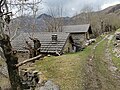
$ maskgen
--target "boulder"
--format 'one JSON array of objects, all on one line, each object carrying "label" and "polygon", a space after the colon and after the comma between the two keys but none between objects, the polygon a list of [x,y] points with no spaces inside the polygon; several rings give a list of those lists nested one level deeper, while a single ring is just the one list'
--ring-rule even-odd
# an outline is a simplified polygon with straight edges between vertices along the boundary
[{"label": "boulder", "polygon": [[89,42],[91,43],[95,43],[96,41],[96,39],[90,39]]}]

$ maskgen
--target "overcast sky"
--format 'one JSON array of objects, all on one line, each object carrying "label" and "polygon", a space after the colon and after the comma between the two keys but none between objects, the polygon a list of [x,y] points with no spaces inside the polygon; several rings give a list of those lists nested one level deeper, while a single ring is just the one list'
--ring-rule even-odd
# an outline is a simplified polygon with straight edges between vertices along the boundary
[{"label": "overcast sky", "polygon": [[[84,6],[89,6],[93,8],[93,10],[99,10],[104,9],[108,7],[116,4],[120,4],[120,0],[42,0],[42,4],[39,5],[39,13],[38,13],[39,15],[43,13],[45,13],[49,14],[48,12],[48,8],[57,8],[59,6],[63,8],[63,16],[68,16],[70,17],[76,15],[74,14],[79,14],[81,10]],[[13,11],[14,14],[16,11],[16,10],[14,7],[12,11]],[[32,0],[28,0],[27,2],[32,2],[34,1]],[[7,0],[10,1],[15,1],[13,0]],[[37,0],[33,0],[36,1],[39,1]]]},{"label": "overcast sky", "polygon": [[64,15],[67,16],[72,16],[76,14],[76,13],[80,13],[80,10],[86,5],[87,5],[91,6],[94,10],[103,9],[110,6],[117,4],[119,4],[120,2],[120,0],[43,0],[42,6],[43,8],[44,9],[40,12],[46,12],[49,7],[58,7],[56,6],[61,5],[63,7],[64,11]]}]

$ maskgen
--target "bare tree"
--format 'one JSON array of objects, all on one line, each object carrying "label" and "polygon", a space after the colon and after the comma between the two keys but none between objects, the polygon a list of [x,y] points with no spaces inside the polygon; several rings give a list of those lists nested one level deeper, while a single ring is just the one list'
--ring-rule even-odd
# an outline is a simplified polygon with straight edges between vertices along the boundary
[{"label": "bare tree", "polygon": [[[33,33],[32,35],[28,34],[31,36],[33,36],[34,32],[37,28],[36,27],[36,20],[37,12],[42,9],[39,8],[39,7],[42,1],[43,0],[31,0],[33,1],[29,0],[14,0],[14,2],[9,2],[8,5],[10,6],[10,10],[13,11],[12,8],[15,9],[13,13],[13,17],[14,16],[12,21],[11,26],[15,26],[10,28],[13,29],[11,32],[18,32],[25,31],[25,32],[27,31],[28,33],[32,31]],[[14,36],[16,35],[12,35],[10,36]]]},{"label": "bare tree", "polygon": [[90,23],[91,21],[92,13],[93,9],[90,5],[86,5],[81,9],[81,13],[85,14],[83,15],[84,17],[83,16],[85,23]]},{"label": "bare tree", "polygon": [[93,11],[93,9],[90,5],[87,5],[83,6],[83,7],[80,11],[79,13],[81,14],[76,13],[76,14],[73,18],[72,24],[90,24],[92,20],[93,14],[92,15]]},{"label": "bare tree", "polygon": [[[9,77],[11,85],[11,89],[14,90],[23,90],[23,88],[20,76],[19,75],[18,66],[16,66],[18,63],[18,59],[15,54],[16,54],[16,51],[13,51],[10,41],[10,37],[6,34],[5,35],[5,31],[9,26],[11,19],[11,14],[13,13],[9,12],[9,7],[8,7],[10,3],[6,0],[0,0],[0,47],[3,49],[4,55],[6,59],[7,68],[8,68]],[[25,5],[29,4],[32,5],[31,3],[24,3]],[[19,4],[13,3],[13,5],[21,5]],[[37,57],[37,58],[41,56],[42,55],[38,56]],[[31,60],[35,59],[34,57],[33,59],[29,59]],[[23,1],[23,0],[20,0],[20,2]],[[15,34],[17,32],[16,30]],[[27,62],[29,62],[28,59]],[[26,1],[28,0],[25,0]]]},{"label": "bare tree", "polygon": [[15,55],[15,53],[12,49],[12,47],[10,43],[10,39],[9,36],[4,33],[4,31],[6,28],[6,26],[8,26],[10,22],[9,8],[7,4],[7,1],[5,0],[0,0],[0,16],[1,14],[0,21],[1,21],[0,24],[0,47],[2,47],[4,54],[4,55],[6,59],[7,66],[10,80],[12,90],[22,90],[22,83],[21,83],[18,71],[18,68],[14,65],[18,63],[18,59]]},{"label": "bare tree", "polygon": [[62,31],[62,27],[64,23],[64,18],[62,17],[63,15],[63,8],[59,6],[54,8],[50,8],[49,7],[48,12],[51,16],[50,18],[44,18],[44,21],[47,27],[47,31],[50,32],[61,32]]}]

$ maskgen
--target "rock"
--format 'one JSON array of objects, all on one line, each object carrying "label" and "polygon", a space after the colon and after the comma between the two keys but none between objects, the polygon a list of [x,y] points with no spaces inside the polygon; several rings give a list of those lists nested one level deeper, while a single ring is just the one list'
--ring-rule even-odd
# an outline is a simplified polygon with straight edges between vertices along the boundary
[{"label": "rock", "polygon": [[91,43],[95,43],[96,41],[96,39],[90,39],[89,42]]},{"label": "rock", "polygon": [[39,85],[43,85],[47,80],[47,79],[43,73],[41,72],[39,72],[38,75],[39,80],[38,83]]},{"label": "rock", "polygon": [[2,48],[0,46],[0,59],[4,61],[7,59],[5,58],[4,55]]},{"label": "rock", "polygon": [[116,36],[116,40],[120,40],[120,34],[117,34]]},{"label": "rock", "polygon": [[112,39],[114,36],[115,35],[111,35],[107,38],[110,40],[112,40]]},{"label": "rock", "polygon": [[33,71],[34,75],[35,74],[39,72],[36,70]]},{"label": "rock", "polygon": [[0,65],[0,72],[2,73],[7,77],[9,77],[8,74],[7,66],[4,62],[4,65],[3,63],[1,67]]},{"label": "rock", "polygon": [[37,90],[60,90],[58,85],[56,85],[50,80],[46,82],[44,86],[41,87],[36,89]]},{"label": "rock", "polygon": [[117,43],[112,44],[115,46],[117,46]]},{"label": "rock", "polygon": [[47,56],[50,57],[52,55],[48,54]]},{"label": "rock", "polygon": [[113,72],[118,70],[118,68],[114,66],[110,66],[110,70]]}]

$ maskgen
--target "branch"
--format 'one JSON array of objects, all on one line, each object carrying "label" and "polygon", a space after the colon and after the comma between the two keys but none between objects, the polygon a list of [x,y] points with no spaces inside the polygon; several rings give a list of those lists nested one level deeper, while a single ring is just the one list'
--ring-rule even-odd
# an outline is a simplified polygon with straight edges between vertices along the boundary
[{"label": "branch", "polygon": [[22,66],[22,65],[35,60],[39,58],[42,58],[44,56],[42,55],[38,55],[38,56],[25,60],[24,61],[17,64],[16,63],[16,67]]},{"label": "branch", "polygon": [[[8,1],[4,0],[3,4],[0,6],[3,6],[4,4],[6,11],[7,12],[3,15],[5,15],[9,14],[9,8],[7,4],[7,2]],[[12,13],[12,12],[11,11],[11,13]]]},{"label": "branch", "polygon": [[35,40],[31,37],[28,37],[32,40]]},{"label": "branch", "polygon": [[1,0],[0,2],[0,6],[2,4],[3,0]]},{"label": "branch", "polygon": [[12,41],[15,37],[17,34],[18,29],[16,29],[14,35],[11,37],[10,41]]},{"label": "branch", "polygon": [[4,15],[12,14],[12,12],[7,12],[1,15],[0,16],[1,17]]},{"label": "branch", "polygon": [[59,57],[61,54],[57,51],[56,52],[56,53]]},{"label": "branch", "polygon": [[[6,0],[1,0],[0,5],[2,6],[0,6],[1,8],[4,4],[5,6]],[[3,2],[3,3],[2,4],[2,2]]]},{"label": "branch", "polygon": [[[7,3],[7,4],[16,6],[17,5],[21,6],[21,3],[18,4],[12,3]],[[24,5],[33,5],[33,3],[22,3]],[[38,4],[42,2],[42,0],[39,1],[35,3],[34,4],[34,5]]]}]

